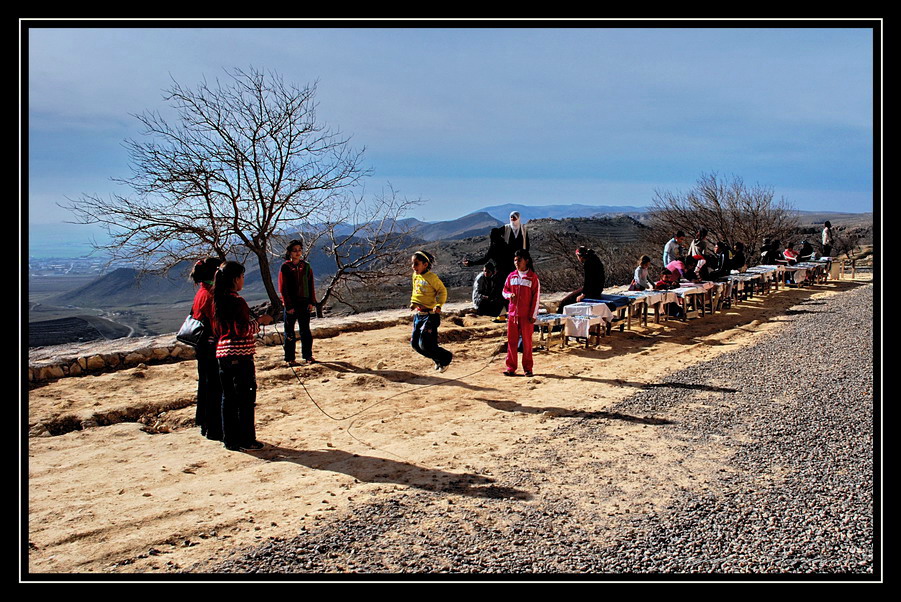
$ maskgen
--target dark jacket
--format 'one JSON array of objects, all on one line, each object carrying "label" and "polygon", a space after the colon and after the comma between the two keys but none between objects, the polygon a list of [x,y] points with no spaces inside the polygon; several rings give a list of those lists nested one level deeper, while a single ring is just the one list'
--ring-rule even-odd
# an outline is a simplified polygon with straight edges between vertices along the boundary
[{"label": "dark jacket", "polygon": [[286,261],[281,267],[278,277],[278,287],[285,309],[289,310],[316,303],[313,274],[311,266],[305,261],[300,261],[296,266],[290,261]]},{"label": "dark jacket", "polygon": [[584,269],[584,279],[582,289],[582,294],[589,299],[598,299],[603,292],[605,281],[605,269],[603,263],[595,253],[592,252],[587,254],[583,265]]}]

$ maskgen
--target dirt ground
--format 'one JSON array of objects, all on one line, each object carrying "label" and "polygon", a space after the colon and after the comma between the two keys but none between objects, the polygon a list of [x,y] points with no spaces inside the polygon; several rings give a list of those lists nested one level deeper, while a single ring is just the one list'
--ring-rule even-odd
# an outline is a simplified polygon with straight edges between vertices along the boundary
[{"label": "dirt ground", "polygon": [[[453,365],[442,375],[409,347],[409,325],[344,334],[314,341],[318,365],[291,368],[282,363],[280,347],[259,347],[256,359],[258,386],[256,432],[266,448],[251,452],[229,452],[220,443],[204,439],[193,425],[196,365],[193,361],[133,368],[101,375],[63,378],[28,391],[28,424],[55,417],[61,425],[101,416],[96,425],[55,436],[30,437],[27,442],[27,568],[28,574],[202,572],[238,548],[254,545],[270,537],[291,537],[301,528],[316,529],[358,504],[406,488],[429,487],[470,474],[484,474],[524,439],[550,431],[563,419],[584,412],[601,412],[632,393],[685,366],[754,343],[759,334],[781,326],[777,317],[790,307],[810,297],[839,294],[853,283],[834,282],[807,289],[789,289],[754,298],[722,312],[685,322],[671,321],[614,332],[590,350],[573,343],[563,347],[555,334],[547,348],[535,353],[535,378],[503,377],[503,354],[495,354],[505,337],[505,326],[477,316],[446,317],[441,329],[443,345],[455,353]],[[636,477],[617,507],[663,504],[676,488],[699,487],[722,466],[715,456],[686,461],[643,421],[610,420],[603,453],[614,460],[628,455]]]}]

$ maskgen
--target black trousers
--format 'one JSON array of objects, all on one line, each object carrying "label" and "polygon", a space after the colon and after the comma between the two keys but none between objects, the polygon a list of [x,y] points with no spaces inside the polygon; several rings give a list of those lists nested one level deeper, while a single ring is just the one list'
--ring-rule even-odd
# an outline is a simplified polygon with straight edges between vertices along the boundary
[{"label": "black trousers", "polygon": [[222,417],[221,413],[222,401],[222,390],[219,371],[219,366],[215,353],[215,343],[205,339],[196,348],[198,379],[198,385],[195,421],[201,430],[201,434],[210,439],[217,440],[222,440]]},{"label": "black trousers", "polygon": [[313,359],[312,349],[313,339],[310,329],[310,313],[307,308],[310,302],[303,300],[295,308],[293,313],[284,312],[284,340],[283,344],[285,361],[294,361],[296,357],[296,349],[297,333],[295,329],[299,332],[301,344],[301,352],[303,359],[308,360]]},{"label": "black trousers", "polygon": [[222,385],[222,422],[223,442],[230,447],[241,447],[256,442],[255,427],[255,404],[257,388],[253,356],[241,356],[232,358],[219,358],[219,373]]}]

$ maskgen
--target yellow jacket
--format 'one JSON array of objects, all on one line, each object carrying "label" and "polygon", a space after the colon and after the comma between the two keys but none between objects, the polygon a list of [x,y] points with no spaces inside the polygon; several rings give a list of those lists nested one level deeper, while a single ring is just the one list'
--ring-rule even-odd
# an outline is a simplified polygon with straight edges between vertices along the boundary
[{"label": "yellow jacket", "polygon": [[411,304],[419,305],[427,309],[432,310],[437,306],[443,306],[447,299],[447,290],[438,276],[431,271],[427,271],[422,274],[413,273],[412,280],[412,289]]}]

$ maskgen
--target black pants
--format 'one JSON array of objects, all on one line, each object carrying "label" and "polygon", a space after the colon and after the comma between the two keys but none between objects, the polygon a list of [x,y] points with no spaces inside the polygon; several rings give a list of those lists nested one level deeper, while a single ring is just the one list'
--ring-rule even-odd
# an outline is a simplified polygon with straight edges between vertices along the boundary
[{"label": "black pants", "polygon": [[490,298],[479,301],[475,309],[477,315],[486,316],[497,317],[501,312],[504,307],[505,301],[502,299],[492,299]]},{"label": "black pants", "polygon": [[223,441],[227,447],[235,448],[248,445],[256,441],[255,428],[255,406],[257,383],[256,385],[254,360],[252,356],[239,356],[241,357],[219,359],[219,373],[222,385],[222,423]]},{"label": "black pants", "polygon": [[222,401],[222,390],[218,362],[215,356],[215,343],[205,339],[196,348],[198,379],[197,401],[195,419],[196,424],[201,428],[201,434],[210,439],[217,440],[222,440],[222,417],[221,413]]},{"label": "black pants", "polygon": [[308,309],[309,302],[302,299],[291,314],[284,310],[284,340],[283,344],[285,361],[294,361],[296,357],[296,347],[297,335],[295,328],[299,331],[301,343],[301,353],[304,360],[313,359],[312,348],[313,339],[310,329],[310,313]]},{"label": "black pants", "polygon": [[573,304],[577,302],[577,297],[582,294],[582,287],[569,294],[560,301],[558,305],[557,312],[558,314],[562,314],[565,306]]}]

